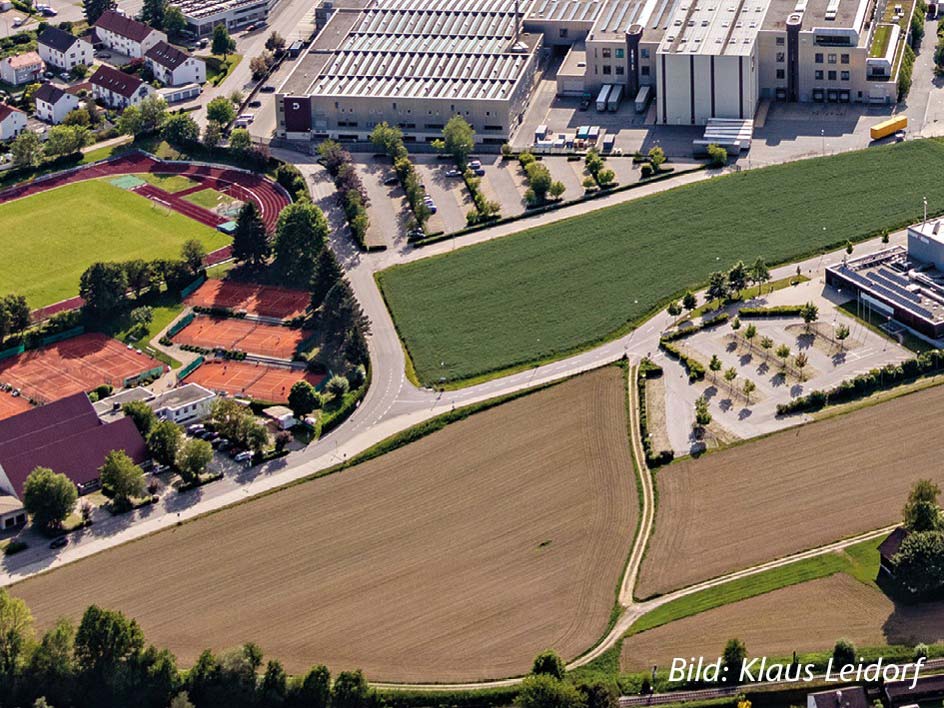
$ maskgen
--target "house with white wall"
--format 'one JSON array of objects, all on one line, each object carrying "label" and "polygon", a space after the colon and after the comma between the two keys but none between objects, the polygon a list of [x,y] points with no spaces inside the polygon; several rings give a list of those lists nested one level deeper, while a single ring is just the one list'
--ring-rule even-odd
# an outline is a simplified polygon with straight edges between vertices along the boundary
[{"label": "house with white wall", "polygon": [[53,66],[61,70],[69,71],[80,65],[88,66],[92,64],[93,58],[93,49],[92,44],[84,39],[50,25],[37,37],[37,52],[48,65]]},{"label": "house with white wall", "polygon": [[41,56],[35,50],[21,54],[7,57],[0,61],[0,79],[15,86],[40,81],[45,70],[45,64]]},{"label": "house with white wall", "polygon": [[13,139],[26,129],[27,125],[27,117],[25,113],[11,106],[0,103],[0,142],[8,141]]},{"label": "house with white wall", "polygon": [[92,76],[89,81],[92,86],[92,92],[95,99],[112,108],[123,108],[140,103],[145,98],[155,93],[155,89],[134,75],[130,75],[106,65],[101,65]]},{"label": "house with white wall", "polygon": [[80,101],[78,97],[50,83],[45,83],[34,94],[35,109],[34,115],[41,120],[54,125],[60,124],[70,112],[79,108]]},{"label": "house with white wall", "polygon": [[143,58],[149,49],[159,42],[168,40],[166,34],[143,23],[120,14],[113,10],[108,10],[101,15],[94,25],[95,35],[100,42],[111,51],[126,55],[131,58]]},{"label": "house with white wall", "polygon": [[145,62],[154,74],[155,78],[167,86],[175,87],[193,83],[202,84],[206,82],[206,67],[204,61],[162,41],[158,43],[147,51],[145,55]]}]

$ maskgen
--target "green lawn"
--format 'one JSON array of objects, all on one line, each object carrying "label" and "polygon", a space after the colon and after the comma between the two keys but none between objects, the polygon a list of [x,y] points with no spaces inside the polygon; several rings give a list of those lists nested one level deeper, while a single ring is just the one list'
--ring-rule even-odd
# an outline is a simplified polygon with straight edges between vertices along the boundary
[{"label": "green lawn", "polygon": [[92,180],[69,185],[0,205],[0,279],[4,292],[15,292],[26,296],[31,307],[36,308],[78,295],[80,274],[94,262],[178,257],[182,243],[191,238],[199,239],[209,251],[222,247],[230,241],[226,236],[179,214],[155,209],[149,200],[101,181]]},{"label": "green lawn", "polygon": [[875,30],[871,49],[869,54],[870,58],[880,58],[885,56],[890,38],[891,34],[891,25],[878,25]]},{"label": "green lawn", "polygon": [[152,185],[172,194],[198,185],[199,183],[189,178],[179,175],[159,175],[151,173],[143,173],[136,176]]},{"label": "green lawn", "polygon": [[229,54],[225,59],[220,55],[211,55],[197,57],[204,60],[206,64],[206,77],[208,82],[216,86],[223,82],[226,78],[242,60],[242,56],[238,54]]},{"label": "green lawn", "polygon": [[718,607],[793,585],[844,572],[865,583],[872,583],[878,575],[879,565],[878,546],[882,538],[858,543],[841,551],[818,556],[737,580],[672,601],[648,613],[635,622],[629,630],[628,635],[634,634]]},{"label": "green lawn", "polygon": [[702,285],[711,271],[727,267],[740,258],[749,263],[761,255],[769,264],[782,263],[920,219],[922,194],[934,208],[944,207],[944,182],[939,177],[944,158],[944,142],[920,140],[717,177],[440,256],[392,268],[377,276],[420,380],[425,383],[468,381],[484,375],[567,355],[624,332],[686,289]]},{"label": "green lawn", "polygon": [[208,188],[185,196],[182,199],[214,212],[218,206],[232,204],[235,200],[231,197],[212,188]]},{"label": "green lawn", "polygon": [[[154,339],[165,328],[183,311],[184,305],[169,298],[166,294],[162,294],[151,305],[153,315],[152,323],[144,328],[133,325],[127,312],[120,319],[111,323],[112,327],[108,333],[123,342],[133,344],[138,348],[143,350],[151,346]],[[149,353],[175,369],[180,367],[180,362],[175,359],[152,348]]]}]

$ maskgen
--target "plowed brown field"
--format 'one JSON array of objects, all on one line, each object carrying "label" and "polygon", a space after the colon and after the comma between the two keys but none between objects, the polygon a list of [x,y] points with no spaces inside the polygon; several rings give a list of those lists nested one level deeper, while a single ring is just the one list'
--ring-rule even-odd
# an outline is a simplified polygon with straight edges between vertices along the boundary
[{"label": "plowed brown field", "polygon": [[944,387],[940,386],[868,408],[787,431],[698,459],[681,461],[657,472],[658,508],[654,532],[640,574],[636,595],[643,598],[897,522],[912,482],[927,476],[944,485],[939,446],[934,442],[944,436]]},{"label": "plowed brown field", "polygon": [[828,651],[838,638],[845,638],[860,646],[878,646],[888,644],[934,643],[944,640],[944,603],[929,603],[918,606],[897,606],[877,588],[863,583],[842,572],[830,577],[792,586],[707,611],[627,638],[622,647],[622,667],[628,671],[646,670],[656,663],[665,669],[674,657],[719,656],[727,640],[735,636],[745,641],[749,656],[789,657],[792,652]]},{"label": "plowed brown field", "polygon": [[551,646],[570,659],[592,645],[605,631],[636,524],[637,505],[625,410],[625,389],[620,371],[612,366],[475,415],[405,447],[347,471],[287,489],[97,555],[15,585],[11,592],[27,601],[41,626],[49,626],[60,614],[76,618],[90,602],[124,611],[139,620],[150,642],[171,648],[186,666],[206,647],[220,649],[252,640],[294,673],[323,661],[335,671],[361,666],[369,678],[393,680],[468,680],[524,673],[537,652]]}]

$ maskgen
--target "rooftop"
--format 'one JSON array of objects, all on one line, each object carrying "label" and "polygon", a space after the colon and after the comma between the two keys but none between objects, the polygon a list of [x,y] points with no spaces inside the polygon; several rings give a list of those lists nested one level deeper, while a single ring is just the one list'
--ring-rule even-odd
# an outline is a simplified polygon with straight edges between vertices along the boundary
[{"label": "rooftop", "polygon": [[101,418],[118,418],[123,417],[121,409],[124,404],[133,401],[148,401],[154,398],[154,394],[149,390],[143,387],[135,387],[135,388],[124,390],[93,403],[93,407],[97,414]]},{"label": "rooftop", "polygon": [[89,80],[92,85],[96,85],[123,96],[129,99],[141,86],[144,82],[137,77],[128,74],[103,64],[96,71]]},{"label": "rooftop", "polygon": [[6,60],[11,67],[15,69],[28,68],[43,64],[43,60],[37,52],[33,51],[9,57]]},{"label": "rooftop", "polygon": [[95,23],[94,27],[105,30],[137,42],[144,40],[149,34],[155,30],[146,24],[125,16],[113,10],[106,10]]},{"label": "rooftop", "polygon": [[606,4],[603,0],[536,0],[526,15],[526,20],[535,20],[565,22],[570,23],[593,23],[599,17],[601,8]]},{"label": "rooftop", "polygon": [[817,28],[844,29],[853,29],[860,32],[867,17],[865,11],[872,0],[770,0],[770,10],[763,29],[785,29],[787,18],[796,13],[802,17],[802,30],[810,30]]},{"label": "rooftop", "polygon": [[24,113],[16,108],[0,102],[0,121],[4,120],[10,115],[14,113]]},{"label": "rooftop", "polygon": [[160,41],[148,50],[145,55],[149,59],[170,70],[174,70],[186,62],[189,57],[188,54],[164,41]]},{"label": "rooftop", "polygon": [[70,33],[53,26],[48,26],[37,38],[38,43],[46,46],[60,52],[66,52],[79,38]]},{"label": "rooftop", "polygon": [[65,90],[50,83],[44,83],[35,91],[33,98],[37,101],[43,101],[47,103],[54,104],[67,94]]},{"label": "rooftop", "polygon": [[830,690],[812,694],[808,697],[812,698],[817,708],[869,708],[870,704],[866,694],[865,689],[859,686],[844,687],[840,690]]},{"label": "rooftop", "polygon": [[20,510],[24,507],[21,502],[14,496],[0,493],[0,515]]},{"label": "rooftop", "polygon": [[197,19],[204,19],[241,7],[260,4],[263,0],[175,0],[172,4],[181,10],[184,15],[190,18]]},{"label": "rooftop", "polygon": [[680,0],[672,16],[671,21],[659,48],[659,53],[717,55],[746,55],[751,53],[759,30],[768,11],[770,0]]},{"label": "rooftop", "polygon": [[905,538],[909,535],[909,531],[903,527],[896,527],[882,542],[878,548],[881,559],[888,562],[898,551]]},{"label": "rooftop", "polygon": [[148,402],[152,409],[157,410],[166,408],[170,409],[174,409],[199,402],[216,396],[213,392],[195,383],[190,383],[168,391],[157,396],[152,400]]}]

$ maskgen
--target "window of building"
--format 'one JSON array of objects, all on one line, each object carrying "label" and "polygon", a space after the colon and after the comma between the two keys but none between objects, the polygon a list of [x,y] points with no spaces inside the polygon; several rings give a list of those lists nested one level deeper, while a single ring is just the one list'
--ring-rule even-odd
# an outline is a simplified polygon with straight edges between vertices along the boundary
[{"label": "window of building", "polygon": [[647,65],[645,65],[641,67],[640,72],[642,76],[649,76],[650,74],[650,67]]},{"label": "window of building", "polygon": [[842,53],[840,56],[841,64],[849,65],[850,61],[850,55],[847,53]]},{"label": "window of building", "polygon": [[785,53],[783,52],[777,52],[776,57],[776,61],[779,63],[783,63],[785,60]]},{"label": "window of building", "polygon": [[616,48],[615,53],[616,58],[621,59],[625,57],[625,50],[621,48]]},{"label": "window of building", "polygon": [[503,130],[503,126],[499,125],[486,125],[485,124],[484,129],[488,131],[501,131]]},{"label": "window of building", "polygon": [[837,54],[831,52],[828,56],[828,63],[831,64],[836,64],[837,62]]},{"label": "window of building", "polygon": [[559,31],[559,37],[562,38],[567,38],[568,36],[568,29],[566,28],[561,28]]},{"label": "window of building", "polygon": [[610,48],[602,48],[602,57],[605,58],[611,58],[612,52]]},{"label": "window of building", "polygon": [[833,81],[837,80],[837,73],[835,70],[831,70],[829,71],[828,72],[828,80]]},{"label": "window of building", "polygon": [[605,65],[601,68],[603,69],[603,73],[604,75],[608,75],[612,74],[612,67],[609,65]]},{"label": "window of building", "polygon": [[824,57],[823,53],[816,53],[814,59],[816,64],[822,64],[824,61]]},{"label": "window of building", "polygon": [[625,73],[625,67],[622,65],[618,65],[615,67],[616,71],[615,70],[616,75],[624,75]]},{"label": "window of building", "polygon": [[850,80],[850,72],[845,70],[840,72],[840,76],[841,80],[846,81]]},{"label": "window of building", "polygon": [[779,79],[784,79],[785,77],[785,70],[783,69],[777,69],[776,72],[776,78]]},{"label": "window of building", "polygon": [[648,48],[642,48],[640,52],[641,59],[642,58],[648,58],[650,57],[650,53]]},{"label": "window of building", "polygon": [[779,46],[783,46],[785,43],[785,38],[782,36],[777,36],[776,39],[776,45]]},{"label": "window of building", "polygon": [[823,70],[816,70],[814,76],[815,80],[823,80],[823,74],[824,74]]}]

